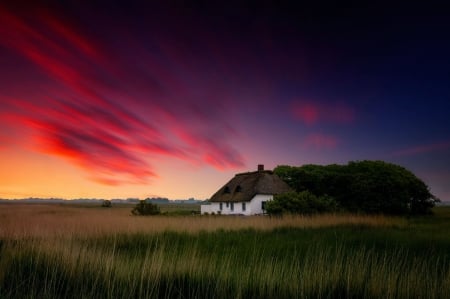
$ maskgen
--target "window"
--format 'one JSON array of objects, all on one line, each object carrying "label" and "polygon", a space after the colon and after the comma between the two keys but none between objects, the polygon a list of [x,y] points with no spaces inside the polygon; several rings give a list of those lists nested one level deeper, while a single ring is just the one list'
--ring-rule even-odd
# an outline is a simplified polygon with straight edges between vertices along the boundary
[{"label": "window", "polygon": [[230,207],[231,211],[234,211],[234,203],[230,203]]},{"label": "window", "polygon": [[220,203],[219,205],[219,209],[222,210],[223,208],[223,203]]},{"label": "window", "polygon": [[246,211],[246,203],[242,203],[242,211]]},{"label": "window", "polygon": [[223,193],[230,193],[230,189],[227,185],[224,189]]},{"label": "window", "polygon": [[229,202],[226,202],[226,208],[230,207],[229,206]]},{"label": "window", "polygon": [[235,190],[235,192],[241,192],[242,191],[242,187],[239,185],[238,185]]},{"label": "window", "polygon": [[265,207],[266,201],[262,201],[261,204],[262,210],[265,210]]}]

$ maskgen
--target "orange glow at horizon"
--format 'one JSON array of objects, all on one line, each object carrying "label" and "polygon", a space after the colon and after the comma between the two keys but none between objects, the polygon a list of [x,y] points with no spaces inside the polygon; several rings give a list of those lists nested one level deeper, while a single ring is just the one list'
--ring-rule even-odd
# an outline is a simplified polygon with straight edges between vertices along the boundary
[{"label": "orange glow at horizon", "polygon": [[[160,170],[160,178],[152,183],[142,184],[129,184],[117,186],[109,186],[92,181],[83,170],[59,158],[14,148],[3,149],[0,158],[0,163],[2,167],[0,171],[0,198],[15,199],[32,197],[73,199],[78,198],[102,198],[106,199],[119,198],[142,198],[157,196],[167,197],[171,199],[184,199],[190,197],[194,197],[198,199],[206,199],[231,176],[232,172],[223,173],[200,167],[196,168],[187,164],[183,166],[178,162],[176,166],[166,162],[169,166]],[[194,176],[188,176],[184,173],[189,169],[197,174]],[[205,176],[209,178],[207,183],[203,181]]]}]

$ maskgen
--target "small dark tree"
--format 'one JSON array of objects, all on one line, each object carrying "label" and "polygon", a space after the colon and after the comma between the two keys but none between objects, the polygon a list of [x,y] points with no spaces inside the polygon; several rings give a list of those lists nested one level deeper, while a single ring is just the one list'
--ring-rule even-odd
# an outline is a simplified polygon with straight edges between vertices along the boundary
[{"label": "small dark tree", "polygon": [[103,200],[102,203],[101,207],[105,207],[108,208],[112,207],[112,204],[110,200]]},{"label": "small dark tree", "polygon": [[140,200],[138,204],[136,206],[132,211],[132,214],[135,215],[157,215],[161,213],[160,210],[160,208],[155,204],[153,204],[144,200]]}]

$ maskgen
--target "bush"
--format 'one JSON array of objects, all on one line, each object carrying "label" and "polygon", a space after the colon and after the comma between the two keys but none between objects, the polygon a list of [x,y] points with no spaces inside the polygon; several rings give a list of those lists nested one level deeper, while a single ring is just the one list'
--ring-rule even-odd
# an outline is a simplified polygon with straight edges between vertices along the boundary
[{"label": "bush", "polygon": [[161,213],[160,210],[160,208],[155,204],[153,204],[144,200],[140,200],[140,201],[132,211],[132,214],[135,215],[157,215]]},{"label": "bush", "polygon": [[305,165],[300,167],[282,166],[275,168],[274,172],[287,183],[297,192],[308,191],[318,197],[329,195],[333,197],[342,209],[352,212],[379,213],[400,215],[429,214],[438,200],[430,191],[427,185],[410,171],[398,165],[379,161],[359,161],[350,162],[346,165]]},{"label": "bush", "polygon": [[328,212],[332,212],[337,210],[337,204],[335,200],[331,197],[326,195],[322,196],[317,196],[308,191],[304,191],[300,192],[291,192],[279,195],[275,195],[274,200],[270,201],[266,203],[266,210],[268,214],[273,215],[279,215],[284,213],[297,214],[312,214]]},{"label": "bush", "polygon": [[103,200],[102,203],[101,207],[105,207],[108,208],[112,207],[112,204],[110,200]]}]

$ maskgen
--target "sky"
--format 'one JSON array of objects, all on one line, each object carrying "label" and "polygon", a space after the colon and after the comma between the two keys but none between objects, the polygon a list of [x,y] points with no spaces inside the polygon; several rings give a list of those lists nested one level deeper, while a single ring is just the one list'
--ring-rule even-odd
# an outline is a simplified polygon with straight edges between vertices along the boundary
[{"label": "sky", "polygon": [[450,200],[450,41],[450,13],[441,7],[428,5],[345,2],[304,3],[283,1],[150,1],[46,1],[32,5],[19,1],[1,1],[0,7],[0,198],[48,197],[71,198],[144,198],[153,196],[207,199],[237,173],[256,170],[257,164],[264,164],[267,170],[279,165],[330,164],[361,160],[382,160],[406,167],[428,184],[432,193],[443,200]]}]

